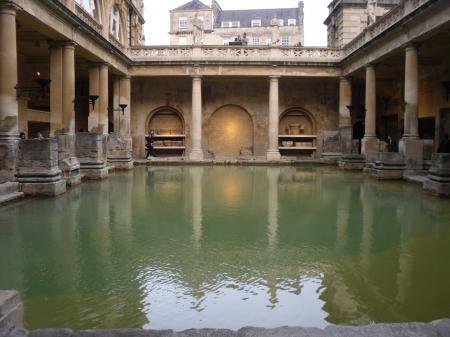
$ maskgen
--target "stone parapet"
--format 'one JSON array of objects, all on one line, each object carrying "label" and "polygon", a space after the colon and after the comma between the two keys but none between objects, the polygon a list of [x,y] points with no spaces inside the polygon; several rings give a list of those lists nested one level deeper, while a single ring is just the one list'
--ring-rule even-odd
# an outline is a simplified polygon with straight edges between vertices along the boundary
[{"label": "stone parapet", "polygon": [[17,172],[16,176],[19,183],[20,189],[26,195],[32,195],[55,196],[66,192],[66,183],[62,178],[62,173],[58,166],[58,144],[56,139],[33,139],[29,140],[19,140],[19,152],[17,166]]},{"label": "stone parapet", "polygon": [[62,172],[64,180],[66,181],[68,186],[73,186],[77,185],[81,183],[80,164],[78,159],[74,156],[75,152],[75,135],[57,135],[56,138],[58,142],[58,165]]},{"label": "stone parapet", "polygon": [[348,154],[344,154],[341,158],[338,165],[341,170],[352,171],[362,171],[364,168],[366,164],[366,158],[364,155],[358,154],[354,154],[350,153]]},{"label": "stone parapet", "polygon": [[107,165],[107,135],[95,133],[89,133],[85,132],[76,134],[76,154],[80,163],[81,173],[82,177],[86,179],[103,179],[108,177],[109,173],[109,169]]},{"label": "stone parapet", "polygon": [[117,170],[128,170],[133,169],[134,165],[132,157],[132,139],[130,138],[126,139],[115,133],[113,133],[108,136],[108,151],[107,155],[108,161],[113,168]]},{"label": "stone parapet", "polygon": [[404,155],[394,152],[379,152],[377,153],[370,153],[367,155],[369,164],[365,170],[365,172],[369,173],[371,176],[380,180],[395,180],[402,179],[404,172],[406,168]]},{"label": "stone parapet", "polygon": [[0,336],[2,336],[2,330],[6,336],[6,332],[14,328],[19,328],[23,327],[23,318],[24,310],[20,295],[17,291],[11,290],[0,290]]},{"label": "stone parapet", "polygon": [[7,182],[15,181],[16,165],[17,158],[18,152],[18,140],[0,140],[0,184]]},{"label": "stone parapet", "polygon": [[435,153],[432,157],[432,166],[429,171],[428,175],[423,184],[423,189],[427,192],[437,196],[450,197],[450,154],[441,154]]},{"label": "stone parapet", "polygon": [[13,336],[30,337],[191,337],[283,337],[359,337],[398,337],[402,336],[407,337],[450,337],[450,319],[443,319],[427,323],[376,324],[364,326],[329,326],[324,329],[315,328],[293,327],[283,327],[271,329],[248,327],[243,328],[237,331],[225,329],[193,329],[177,332],[170,330],[117,329],[113,330],[88,330],[74,331],[67,329],[41,329],[28,332],[22,329],[15,329],[11,330],[2,337],[15,337]]}]

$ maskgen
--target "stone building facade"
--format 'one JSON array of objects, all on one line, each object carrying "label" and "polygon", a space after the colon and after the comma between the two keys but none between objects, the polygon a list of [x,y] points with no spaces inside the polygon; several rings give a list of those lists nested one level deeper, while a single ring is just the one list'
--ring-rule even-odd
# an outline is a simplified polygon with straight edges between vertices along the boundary
[{"label": "stone building facade", "polygon": [[[107,178],[109,167],[132,168],[134,159],[145,159],[145,135],[152,131],[156,133],[157,156],[200,161],[207,159],[237,159],[275,161],[287,159],[326,160],[331,157],[340,158],[343,154],[361,152],[368,162],[386,151],[386,141],[391,137],[398,146],[398,154],[411,170],[426,170],[432,155],[450,128],[450,65],[449,56],[450,3],[446,0],[404,0],[364,29],[349,42],[338,48],[322,48],[270,46],[143,46],[141,4],[135,1],[31,0],[0,0],[0,201],[17,195],[18,191],[44,191],[47,195],[62,193],[63,180],[69,186],[79,183],[80,178]],[[23,158],[45,163],[33,171]],[[38,132],[48,140],[36,145]],[[26,143],[18,138],[22,131],[28,139]]]},{"label": "stone building facade", "polygon": [[263,45],[296,46],[304,45],[304,22],[303,1],[299,2],[296,8],[261,9],[253,10],[223,10],[217,1],[213,0],[210,7],[198,0],[194,0],[170,11],[170,33],[172,45],[227,45],[235,40],[238,35],[243,36],[245,32],[248,37],[248,45],[258,46]]}]

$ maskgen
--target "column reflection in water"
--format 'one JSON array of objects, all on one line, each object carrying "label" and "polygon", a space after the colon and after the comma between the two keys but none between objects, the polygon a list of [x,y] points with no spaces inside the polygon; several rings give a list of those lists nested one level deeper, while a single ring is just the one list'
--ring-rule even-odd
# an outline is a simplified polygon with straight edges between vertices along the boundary
[{"label": "column reflection in water", "polygon": [[269,249],[273,249],[277,246],[278,216],[278,186],[280,174],[280,168],[267,168],[268,190],[268,225],[267,232],[269,247]]},{"label": "column reflection in water", "polygon": [[337,206],[336,227],[336,235],[337,247],[341,250],[345,248],[347,241],[347,232],[349,224],[350,210],[350,202],[351,192],[349,187],[345,186],[339,195]]},{"label": "column reflection in water", "polygon": [[365,273],[368,273],[370,265],[370,257],[372,246],[373,227],[374,217],[374,202],[375,202],[372,189],[369,182],[365,181],[360,187],[360,198],[362,206],[362,225],[361,250],[361,262]]},{"label": "column reflection in water", "polygon": [[192,198],[191,196],[192,204],[192,234],[193,244],[195,249],[199,249],[201,247],[202,231],[202,223],[203,219],[202,212],[202,180],[204,169],[203,167],[193,167],[189,169],[192,186],[191,185]]}]

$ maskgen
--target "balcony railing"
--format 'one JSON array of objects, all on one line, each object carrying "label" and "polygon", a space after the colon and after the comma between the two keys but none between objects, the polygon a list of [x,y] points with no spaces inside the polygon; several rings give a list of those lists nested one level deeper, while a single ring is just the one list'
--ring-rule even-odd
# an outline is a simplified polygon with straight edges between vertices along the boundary
[{"label": "balcony railing", "polygon": [[303,47],[285,47],[241,46],[237,47],[233,46],[142,46],[130,48],[130,57],[135,61],[160,62],[174,62],[178,61],[195,62],[195,61],[240,62],[300,62],[335,63],[340,61],[342,57],[342,50],[333,48]]},{"label": "balcony railing", "polygon": [[350,55],[387,30],[392,27],[406,16],[418,9],[422,6],[431,0],[404,0],[401,4],[397,6],[373,24],[369,26],[350,42],[344,47],[344,55],[345,57]]}]

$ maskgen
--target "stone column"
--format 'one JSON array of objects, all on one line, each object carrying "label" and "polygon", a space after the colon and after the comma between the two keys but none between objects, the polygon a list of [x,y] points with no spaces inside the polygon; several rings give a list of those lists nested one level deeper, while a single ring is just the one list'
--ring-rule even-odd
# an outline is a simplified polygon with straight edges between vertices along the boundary
[{"label": "stone column", "polygon": [[109,95],[108,91],[109,87],[108,74],[108,64],[104,63],[99,66],[99,87],[98,110],[98,132],[104,134],[108,134],[108,101]]},{"label": "stone column", "polygon": [[280,160],[281,156],[279,150],[278,144],[279,128],[279,76],[275,75],[270,77],[269,105],[269,124],[268,129],[269,147],[267,153],[267,161],[275,161]]},{"label": "stone column", "polygon": [[57,136],[58,142],[58,166],[62,171],[63,177],[69,186],[77,185],[81,182],[80,167],[80,163],[76,157],[75,142],[75,69],[75,44],[72,42],[65,42],[62,46],[62,83],[61,87],[62,103],[61,121],[62,121],[60,132]]},{"label": "stone column", "polygon": [[15,181],[15,175],[19,135],[18,124],[18,105],[15,87],[18,83],[17,64],[17,49],[16,26],[16,6],[10,2],[1,1],[0,4],[0,157],[2,158],[0,162],[0,183]]},{"label": "stone column", "polygon": [[417,49],[414,45],[407,45],[405,53],[405,90],[404,99],[405,103],[404,126],[404,134],[402,139],[399,144],[399,150],[405,157],[408,168],[421,168],[423,161],[423,142],[419,139],[418,126],[418,114],[419,92],[419,69]]},{"label": "stone column", "polygon": [[376,136],[376,76],[375,69],[373,65],[368,65],[366,68],[366,89],[365,106],[366,110],[365,123],[365,133],[364,137],[362,141],[362,153],[366,154],[370,152],[379,152],[379,142]]},{"label": "stone column", "polygon": [[[89,95],[100,96],[100,69],[98,65],[91,65],[88,70],[89,74]],[[97,100],[93,109],[91,104],[89,104],[88,130],[89,132],[93,132],[98,133],[99,117],[99,100]]]},{"label": "stone column", "polygon": [[120,117],[121,112],[119,107],[120,101],[120,77],[114,75],[113,80],[113,113],[114,133],[115,133],[119,134],[120,128],[120,121],[121,115]]},{"label": "stone column", "polygon": [[348,107],[352,105],[352,92],[351,83],[346,77],[341,77],[340,81],[339,94],[339,127],[341,138],[341,153],[350,153],[352,150],[352,145],[353,137],[351,119],[350,112]]},{"label": "stone column", "polygon": [[63,108],[62,129],[65,134],[75,135],[75,111],[74,107],[75,95],[75,44],[72,42],[66,42],[63,47],[63,81],[62,86],[63,104]]},{"label": "stone column", "polygon": [[127,106],[124,111],[125,112],[120,111],[121,116],[120,117],[120,133],[121,137],[129,138],[131,135],[131,129],[130,125],[131,119],[131,79],[128,75],[120,79],[120,93],[119,104],[126,104]]},{"label": "stone column", "polygon": [[191,123],[191,151],[189,157],[190,160],[195,161],[199,161],[203,160],[202,139],[202,80],[200,75],[192,75],[192,100]]},{"label": "stone column", "polygon": [[63,88],[63,50],[61,45],[55,44],[50,47],[50,81],[51,79],[50,88],[50,137],[53,137],[62,132],[63,116],[63,96],[62,92]]}]

